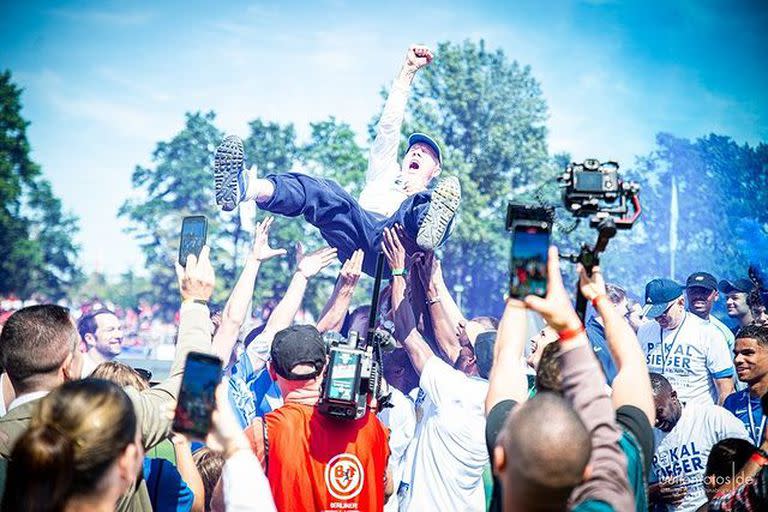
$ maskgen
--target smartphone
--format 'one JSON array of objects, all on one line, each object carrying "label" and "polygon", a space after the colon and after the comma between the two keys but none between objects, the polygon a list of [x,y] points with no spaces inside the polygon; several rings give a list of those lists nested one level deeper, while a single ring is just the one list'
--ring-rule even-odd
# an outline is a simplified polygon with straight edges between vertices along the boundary
[{"label": "smartphone", "polygon": [[199,216],[188,216],[183,218],[181,231],[178,260],[181,266],[186,266],[188,255],[193,254],[198,258],[203,246],[207,243],[207,233],[208,225],[206,216],[197,215]]},{"label": "smartphone", "polygon": [[189,434],[198,439],[204,439],[211,427],[211,418],[215,405],[215,391],[222,378],[222,361],[216,356],[191,351],[187,356],[186,362],[173,422],[173,431]]},{"label": "smartphone", "polygon": [[510,269],[510,297],[520,299],[528,295],[546,296],[547,288],[547,271],[548,249],[550,244],[551,224],[543,221],[527,221],[514,224],[513,229]]}]

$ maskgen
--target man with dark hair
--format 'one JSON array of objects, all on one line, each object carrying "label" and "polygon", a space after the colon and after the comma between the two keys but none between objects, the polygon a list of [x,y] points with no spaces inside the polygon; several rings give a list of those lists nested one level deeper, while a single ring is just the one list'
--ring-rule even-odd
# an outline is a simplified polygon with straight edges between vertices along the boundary
[{"label": "man with dark hair", "polygon": [[320,397],[326,361],[326,349],[321,335],[314,326],[303,325],[286,328],[274,335],[268,370],[280,389],[284,400],[284,405],[256,420],[245,430],[253,450],[264,466],[279,511],[307,511],[341,509],[344,505],[365,510],[375,511],[384,508],[388,452],[388,433],[372,411],[368,411],[362,419],[348,420],[323,415],[316,406]]},{"label": "man with dark hair", "polygon": [[719,330],[698,316],[685,310],[684,286],[668,279],[655,279],[646,284],[644,313],[656,322],[649,322],[640,327],[637,336],[645,353],[649,370],[661,374],[671,382],[684,405],[691,403],[721,403],[734,389],[733,377],[734,373],[733,364],[727,344]]},{"label": "man with dark hair", "polygon": [[[16,423],[15,418],[18,415],[26,428],[26,420],[39,399],[46,395],[48,391],[66,381],[80,378],[82,366],[82,354],[78,349],[80,339],[68,310],[58,305],[48,304],[27,307],[15,312],[8,320],[0,337],[0,361],[7,372],[10,381],[17,397],[8,406],[9,413],[1,420],[9,425]],[[14,438],[21,432],[5,432],[4,426],[0,426],[0,433],[5,433]]]},{"label": "man with dark hair", "polygon": [[763,415],[760,403],[761,399],[768,391],[768,326],[748,325],[738,331],[734,351],[735,356],[734,361],[739,380],[747,384],[747,388],[736,392],[727,397],[723,406],[741,420],[748,432],[755,446],[760,446],[765,438],[766,417]]},{"label": "man with dark hair", "polygon": [[588,465],[592,451],[590,433],[567,400],[553,393],[543,391],[516,408],[510,415],[498,440],[494,460],[494,466],[501,479],[504,491],[505,505],[504,510],[548,510],[566,503],[573,489],[583,482],[589,475]]},{"label": "man with dark hair", "polygon": [[711,314],[712,309],[715,303],[719,299],[718,286],[717,280],[711,274],[704,272],[697,272],[690,275],[686,282],[687,310],[707,322],[716,327],[722,335],[728,346],[729,350],[733,350],[734,342],[734,336],[730,329],[715,316]]},{"label": "man with dark hair", "polygon": [[409,48],[403,65],[393,84],[378,124],[375,138],[371,146],[365,185],[358,201],[335,182],[296,172],[270,174],[262,178],[257,177],[253,167],[247,171],[244,167],[244,150],[242,140],[231,135],[217,148],[214,163],[214,173],[217,203],[226,211],[232,210],[243,201],[254,201],[260,209],[291,217],[303,216],[305,220],[320,230],[320,234],[331,246],[337,248],[340,261],[348,260],[355,250],[362,249],[364,253],[362,270],[373,277],[384,228],[402,225],[410,241],[428,252],[442,244],[449,235],[451,225],[461,199],[460,182],[455,176],[442,179],[432,191],[428,187],[441,172],[443,160],[440,146],[434,139],[422,133],[411,133],[402,163],[396,163],[405,108],[411,84],[417,72],[432,61],[432,52],[426,46],[414,45]]},{"label": "man with dark hair", "polygon": [[739,328],[747,326],[753,321],[750,309],[747,303],[747,297],[754,287],[754,283],[748,279],[740,278],[732,281],[726,280],[721,280],[718,285],[718,290],[726,296],[726,308],[728,316],[737,321],[739,323],[733,328],[734,335]]},{"label": "man with dark hair", "polygon": [[650,502],[665,507],[667,511],[682,512],[694,511],[706,501],[703,483],[705,468],[710,451],[717,442],[727,438],[750,439],[740,421],[721,407],[711,404],[690,403],[684,408],[670,382],[662,374],[650,373],[656,409],[656,450],[653,458],[651,484],[649,488]]},{"label": "man with dark hair", "polygon": [[765,302],[765,297],[768,297],[761,289],[756,287],[748,294],[747,303],[751,313],[752,319],[752,323],[759,325],[768,325],[768,307]]},{"label": "man with dark hair", "polygon": [[83,315],[79,320],[77,325],[80,336],[87,348],[87,356],[94,365],[113,360],[122,350],[123,335],[120,321],[113,311],[106,309],[98,309]]}]

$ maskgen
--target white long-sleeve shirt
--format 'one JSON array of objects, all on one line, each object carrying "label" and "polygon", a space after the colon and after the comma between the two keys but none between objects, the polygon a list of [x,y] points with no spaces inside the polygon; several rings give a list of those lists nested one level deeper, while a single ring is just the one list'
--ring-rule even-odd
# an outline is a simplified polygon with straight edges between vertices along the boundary
[{"label": "white long-sleeve shirt", "polygon": [[365,184],[358,201],[362,209],[388,217],[393,214],[407,197],[401,177],[401,170],[397,160],[401,126],[404,118],[405,108],[410,91],[410,86],[404,85],[396,80],[392,86],[377,126],[377,132],[370,149]]}]

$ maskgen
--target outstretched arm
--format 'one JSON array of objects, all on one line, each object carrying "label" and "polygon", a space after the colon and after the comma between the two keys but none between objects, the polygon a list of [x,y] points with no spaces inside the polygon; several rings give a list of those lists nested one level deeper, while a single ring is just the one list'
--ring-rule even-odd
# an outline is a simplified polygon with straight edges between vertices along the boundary
[{"label": "outstretched arm", "polygon": [[251,249],[246,258],[245,264],[240,276],[223,310],[221,323],[213,339],[213,352],[226,363],[230,360],[232,350],[237,340],[238,334],[247,317],[249,311],[256,279],[262,262],[286,253],[285,249],[274,249],[270,247],[268,240],[269,231],[274,219],[271,215],[256,225]]},{"label": "outstretched arm", "polygon": [[417,71],[431,62],[432,58],[432,53],[427,47],[419,45],[411,45],[408,50],[403,64],[393,83],[377,126],[376,135],[370,149],[368,168],[366,175],[366,182],[370,183],[389,173],[395,174],[398,172],[397,157],[401,126],[403,121],[406,103],[410,92],[410,86]]},{"label": "outstretched arm", "polygon": [[[393,276],[391,298],[396,330],[396,338],[402,342],[416,371],[420,375],[426,363],[434,354],[426,342],[418,331],[411,306],[406,298],[406,292],[407,282],[403,274]],[[382,249],[391,269],[403,269],[405,265],[405,251],[395,230],[386,228],[383,234]]]},{"label": "outstretched arm", "polygon": [[655,424],[655,408],[650,380],[645,358],[635,333],[629,324],[607,297],[605,284],[599,267],[595,267],[589,277],[584,268],[580,267],[579,272],[580,289],[587,301],[591,301],[602,318],[609,349],[617,366],[618,372],[612,384],[612,401],[616,409],[624,405],[633,405],[645,413],[651,425]]},{"label": "outstretched arm", "polygon": [[353,254],[343,265],[332,294],[325,306],[323,311],[317,324],[317,329],[322,333],[330,331],[341,331],[356,285],[361,275],[361,271],[364,254],[362,250],[358,249]]},{"label": "outstretched arm", "polygon": [[456,317],[455,313],[458,309],[448,291],[442,278],[442,273],[439,261],[433,253],[428,253],[423,265],[417,265],[418,273],[426,294],[426,298],[435,338],[448,363],[453,365],[457,358],[461,348],[457,334],[460,325],[467,325],[464,317]]},{"label": "outstretched arm", "polygon": [[499,326],[494,347],[494,358],[489,380],[489,387],[485,403],[485,411],[487,415],[496,404],[504,400],[511,399],[518,403],[524,402],[528,395],[527,378],[521,362],[525,347],[527,327],[527,313],[524,304],[517,300],[508,298]]},{"label": "outstretched arm", "polygon": [[[308,281],[336,259],[337,250],[333,248],[324,248],[305,255],[300,243],[297,248],[297,269],[292,278],[286,293],[272,312],[261,335],[267,339],[272,339],[277,332],[290,326],[302,303]],[[248,350],[254,371],[260,370],[265,365],[265,358]]]},{"label": "outstretched arm", "polygon": [[560,334],[560,362],[563,385],[563,393],[590,433],[592,449],[589,463],[592,469],[591,476],[574,490],[571,496],[575,505],[590,499],[603,500],[617,510],[630,510],[634,505],[627,477],[626,460],[618,444],[620,435],[611,401],[605,390],[606,382],[601,373],[599,364],[591,349],[582,324],[563,285],[557,249],[553,246],[549,249],[547,297],[529,296],[525,298],[525,303],[544,317],[548,324]]}]

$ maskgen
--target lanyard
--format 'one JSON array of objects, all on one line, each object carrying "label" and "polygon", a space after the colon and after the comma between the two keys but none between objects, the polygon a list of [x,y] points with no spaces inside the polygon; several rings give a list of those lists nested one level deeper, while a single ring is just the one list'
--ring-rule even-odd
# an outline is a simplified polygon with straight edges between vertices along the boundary
[{"label": "lanyard", "polygon": [[756,432],[756,428],[753,416],[753,411],[751,397],[747,392],[747,400],[748,412],[750,428],[750,435],[753,439],[756,446],[760,446],[762,442],[763,433],[765,428],[766,422],[766,418],[764,415],[759,428]]},{"label": "lanyard", "polygon": [[[660,325],[660,344],[662,360],[662,369],[661,373],[665,374],[666,367],[667,363],[667,355],[665,352],[663,337],[663,329]],[[687,318],[687,311],[684,315],[683,321],[681,323],[678,327],[676,332],[672,340],[669,353],[673,355],[673,351],[678,336],[682,330],[684,323]]]}]

